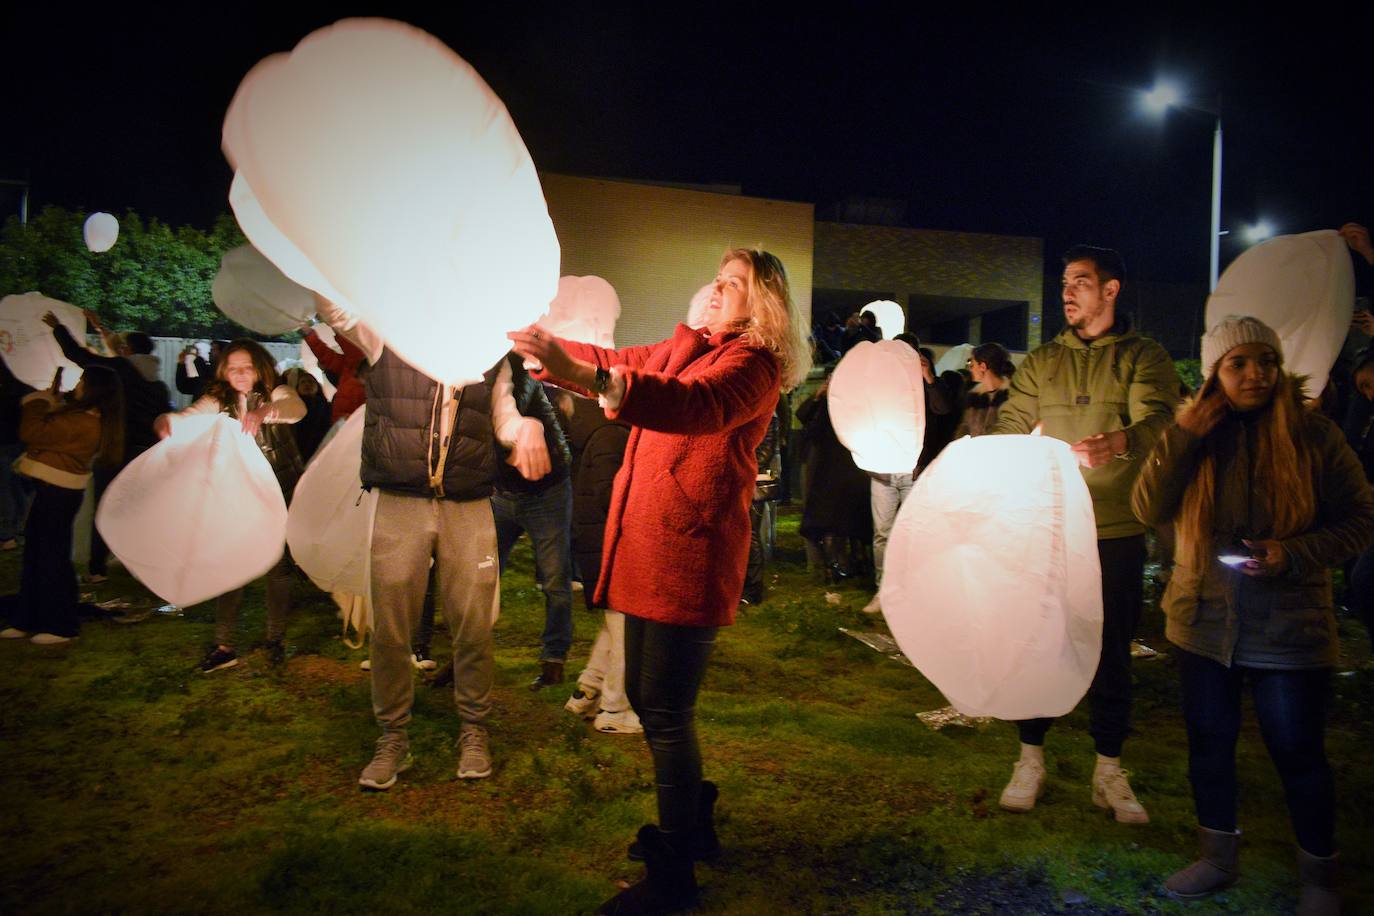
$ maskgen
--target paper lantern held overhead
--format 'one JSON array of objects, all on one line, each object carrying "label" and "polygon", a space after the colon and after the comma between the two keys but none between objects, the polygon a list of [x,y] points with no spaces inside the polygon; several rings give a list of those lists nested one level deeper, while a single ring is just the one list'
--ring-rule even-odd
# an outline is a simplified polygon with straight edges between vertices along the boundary
[{"label": "paper lantern held overhead", "polygon": [[964,343],[952,347],[939,357],[933,369],[934,373],[937,377],[947,371],[958,371],[964,369],[972,355],[975,346],[969,343]]},{"label": "paper lantern held overhead", "polygon": [[877,300],[866,305],[859,312],[869,311],[873,313],[884,340],[891,340],[905,331],[905,311],[898,303],[888,300]]},{"label": "paper lantern held overhead", "polygon": [[1229,315],[1256,317],[1274,329],[1283,344],[1286,371],[1309,376],[1306,388],[1308,396],[1320,396],[1349,330],[1354,304],[1354,275],[1347,244],[1335,230],[1324,230],[1297,235],[1279,236],[1249,248],[1227,267],[1206,304],[1205,323],[1209,329]]},{"label": "paper lantern held overhead", "polygon": [[850,349],[839,362],[830,379],[828,398],[830,416],[838,438],[851,451],[855,463],[862,469],[876,473],[912,473],[921,452],[926,424],[923,377],[919,354],[904,341],[883,341],[878,342],[862,341]]},{"label": "paper lantern held overhead", "polygon": [[263,335],[278,335],[296,330],[317,310],[312,292],[289,279],[270,261],[251,245],[243,245],[225,252],[212,285],[212,298],[219,309],[229,318],[244,327]]},{"label": "paper lantern held overhead", "polygon": [[102,498],[96,516],[96,526],[113,553],[138,580],[169,603],[183,607],[213,598],[261,577],[280,559],[284,547],[287,511],[278,480],[253,438],[242,432],[240,422],[220,413],[176,418],[171,436],[135,458],[112,482]]},{"label": "paper lantern held overhead", "polygon": [[614,348],[614,331],[621,309],[617,294],[609,282],[597,276],[565,276],[558,280],[558,291],[545,315],[537,323],[551,333],[563,338],[607,348]]},{"label": "paper lantern held overhead", "polygon": [[83,239],[90,252],[101,253],[111,249],[117,240],[119,232],[119,223],[113,215],[105,212],[96,212],[87,217],[83,225]]},{"label": "paper lantern held overhead", "polygon": [[366,406],[355,411],[312,459],[295,490],[287,521],[286,535],[293,559],[322,591],[367,595],[370,591],[368,576],[372,524],[377,498],[377,490],[364,491],[361,482],[361,452]]},{"label": "paper lantern held overhead", "polygon": [[894,637],[912,663],[964,714],[1014,720],[1062,715],[1072,710],[1088,689],[1099,662],[1102,622],[1101,578],[1091,497],[1067,443],[1041,436],[985,436],[954,441],[923,473],[899,511],[887,548],[880,603]]},{"label": "paper lantern held overhead", "polygon": [[703,328],[706,324],[705,313],[709,303],[710,296],[715,284],[711,282],[700,288],[691,298],[687,317],[685,322],[690,328],[697,329]]},{"label": "paper lantern held overhead", "polygon": [[236,171],[229,199],[242,229],[255,246],[294,281],[325,296],[371,325],[401,357],[428,375],[453,384],[476,380],[509,350],[505,331],[536,321],[557,293],[560,251],[534,165],[505,107],[474,69],[435,38],[402,22],[351,18],[309,34],[292,52],[263,59],[241,82],[223,123],[223,150]]},{"label": "paper lantern held overhead", "polygon": [[37,390],[49,388],[57,368],[63,369],[61,389],[69,391],[75,387],[81,377],[82,369],[65,358],[51,330],[41,319],[51,310],[79,343],[85,342],[86,320],[82,310],[68,303],[49,298],[36,291],[0,298],[0,354],[18,379]]}]

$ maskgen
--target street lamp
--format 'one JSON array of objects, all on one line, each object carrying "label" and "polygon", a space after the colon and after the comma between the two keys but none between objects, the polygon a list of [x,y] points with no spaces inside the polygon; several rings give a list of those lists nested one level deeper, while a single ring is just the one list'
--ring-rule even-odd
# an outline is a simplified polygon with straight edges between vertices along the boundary
[{"label": "street lamp", "polygon": [[1211,210],[1209,245],[1210,262],[1209,267],[1209,292],[1215,290],[1218,281],[1222,167],[1222,127],[1219,103],[1215,109],[1185,103],[1177,85],[1168,81],[1160,81],[1151,89],[1141,93],[1141,105],[1150,114],[1161,117],[1171,108],[1175,108],[1207,114],[1215,117],[1213,140]]}]

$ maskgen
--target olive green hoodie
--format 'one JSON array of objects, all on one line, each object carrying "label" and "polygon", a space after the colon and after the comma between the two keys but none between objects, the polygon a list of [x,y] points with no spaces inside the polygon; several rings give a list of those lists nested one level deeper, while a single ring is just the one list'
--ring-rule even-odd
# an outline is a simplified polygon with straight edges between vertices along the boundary
[{"label": "olive green hoodie", "polygon": [[1001,407],[995,433],[1029,433],[1040,423],[1044,434],[1072,444],[1093,435],[1120,430],[1127,432],[1127,452],[1096,469],[1081,468],[1092,497],[1099,540],[1143,534],[1144,528],[1131,511],[1130,494],[1142,461],[1171,420],[1180,396],[1180,380],[1171,357],[1161,345],[1136,333],[1120,315],[1108,334],[1086,343],[1067,327],[1057,337],[1033,351],[1012,376],[1008,400]]}]

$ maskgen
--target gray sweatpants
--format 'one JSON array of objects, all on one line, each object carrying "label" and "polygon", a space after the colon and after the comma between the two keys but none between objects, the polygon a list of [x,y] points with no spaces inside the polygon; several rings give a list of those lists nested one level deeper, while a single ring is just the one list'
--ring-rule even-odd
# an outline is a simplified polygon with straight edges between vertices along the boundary
[{"label": "gray sweatpants", "polygon": [[371,653],[372,700],[376,719],[384,731],[402,731],[410,723],[414,694],[414,675],[411,661],[412,635],[419,624],[427,582],[430,557],[434,558],[443,608],[453,639],[454,693],[461,722],[482,725],[490,712],[494,669],[492,629],[499,612],[499,572],[494,522],[488,498],[460,502],[381,491],[377,504],[371,546],[371,587],[373,610]]}]

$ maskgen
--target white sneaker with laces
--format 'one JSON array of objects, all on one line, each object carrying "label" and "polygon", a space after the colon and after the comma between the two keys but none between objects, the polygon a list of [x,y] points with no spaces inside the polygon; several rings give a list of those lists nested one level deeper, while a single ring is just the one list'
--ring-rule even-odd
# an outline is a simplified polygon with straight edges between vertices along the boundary
[{"label": "white sneaker with laces", "polygon": [[1148,814],[1136,797],[1128,781],[1129,771],[1114,767],[1100,768],[1095,771],[1092,786],[1092,801],[1097,806],[1111,811],[1117,823],[1144,824],[1149,822]]},{"label": "white sneaker with laces", "polygon": [[614,712],[602,711],[595,717],[594,726],[597,731],[609,734],[617,734],[630,735],[643,733],[643,728],[638,716],[633,709],[627,707],[625,710]]},{"label": "white sneaker with laces", "polygon": [[462,779],[474,779],[485,778],[491,775],[492,765],[488,742],[488,733],[485,727],[472,724],[464,724],[461,728],[458,743],[460,758],[456,776]]},{"label": "white sneaker with laces", "polygon": [[1015,765],[1012,777],[1001,795],[999,802],[1000,807],[1011,812],[1022,813],[1032,810],[1039,798],[1043,794],[1046,772],[1042,761],[1020,759]]},{"label": "white sneaker with laces", "polygon": [[564,706],[565,710],[577,716],[584,718],[590,717],[596,714],[600,695],[600,690],[594,687],[579,684]]},{"label": "white sneaker with laces", "polygon": [[396,783],[398,775],[413,766],[413,758],[409,751],[408,740],[404,734],[392,732],[383,734],[377,741],[373,759],[362,772],[358,781],[360,786],[376,790],[387,790]]}]

